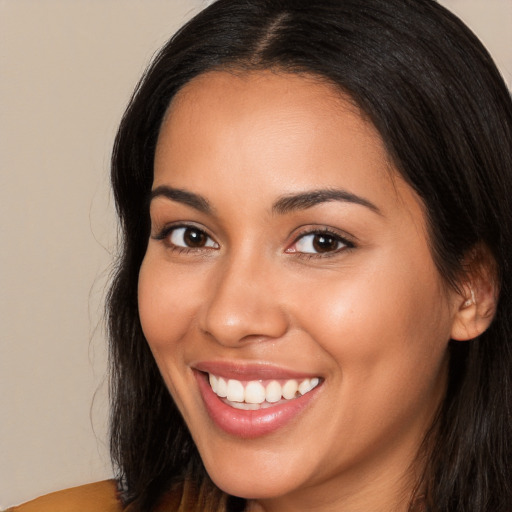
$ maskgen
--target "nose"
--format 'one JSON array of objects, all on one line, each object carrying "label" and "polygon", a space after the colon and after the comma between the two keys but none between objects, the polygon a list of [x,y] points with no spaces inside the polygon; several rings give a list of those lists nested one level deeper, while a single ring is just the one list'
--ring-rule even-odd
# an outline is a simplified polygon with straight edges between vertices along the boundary
[{"label": "nose", "polygon": [[244,345],[252,341],[262,341],[282,337],[288,329],[288,322],[287,315],[279,300],[278,288],[279,284],[275,274],[270,265],[256,258],[249,260],[235,261],[226,261],[213,272],[213,285],[210,289],[207,298],[203,303],[200,318],[200,324],[202,331],[214,338],[220,344],[231,347]]}]

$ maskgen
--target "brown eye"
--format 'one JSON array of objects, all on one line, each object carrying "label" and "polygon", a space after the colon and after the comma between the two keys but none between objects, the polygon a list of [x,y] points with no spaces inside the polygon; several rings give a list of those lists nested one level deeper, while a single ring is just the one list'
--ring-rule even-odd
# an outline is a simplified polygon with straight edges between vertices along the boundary
[{"label": "brown eye", "polygon": [[187,246],[192,247],[204,247],[207,241],[207,237],[204,232],[199,231],[199,230],[191,228],[186,228],[183,238]]},{"label": "brown eye", "polygon": [[169,235],[169,241],[173,246],[187,248],[217,248],[218,246],[205,232],[197,228],[188,226],[190,227],[179,227],[172,229]]},{"label": "brown eye", "polygon": [[352,247],[354,246],[336,234],[328,232],[319,232],[317,233],[309,233],[302,236],[296,241],[291,251],[288,252],[294,252],[308,254],[322,254],[336,252],[348,247]]},{"label": "brown eye", "polygon": [[312,245],[316,252],[320,253],[333,251],[338,250],[339,240],[333,236],[329,234],[315,234],[313,237]]}]

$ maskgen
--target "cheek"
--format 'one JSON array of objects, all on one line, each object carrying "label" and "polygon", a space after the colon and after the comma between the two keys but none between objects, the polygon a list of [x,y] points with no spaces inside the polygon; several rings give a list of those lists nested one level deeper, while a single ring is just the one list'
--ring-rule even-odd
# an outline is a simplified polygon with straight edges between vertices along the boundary
[{"label": "cheek", "polygon": [[184,350],[187,345],[184,341],[194,319],[195,303],[198,292],[193,286],[180,283],[179,274],[171,272],[165,263],[155,258],[149,253],[145,258],[140,268],[138,287],[138,303],[140,319],[143,332],[157,365],[169,391],[182,414],[186,411],[184,397],[189,386],[187,382],[187,374],[183,372]]},{"label": "cheek", "polygon": [[308,291],[295,301],[296,314],[302,323],[301,328],[310,332],[315,340],[337,365],[345,385],[351,382],[365,382],[364,390],[374,381],[376,387],[395,386],[405,388],[412,383],[416,386],[417,376],[423,373],[424,382],[436,378],[445,355],[451,327],[451,320],[440,280],[434,269],[425,268],[422,273],[413,265],[409,266],[385,265],[381,262],[373,268],[366,267],[365,272],[357,275],[349,270],[324,282],[312,279],[303,288]]},{"label": "cheek", "polygon": [[192,313],[194,306],[189,299],[197,294],[190,282],[188,287],[181,285],[176,275],[169,271],[165,264],[155,260],[148,254],[142,263],[139,275],[138,290],[138,302],[139,312],[142,328],[147,341],[158,363],[159,357],[163,354],[171,355],[175,354],[181,340],[186,334],[192,320]]},{"label": "cheek", "polygon": [[320,289],[310,288],[309,297],[316,297],[310,309],[303,308],[303,329],[308,329],[324,352],[334,364],[330,366],[328,381],[337,395],[336,407],[341,413],[333,416],[330,428],[333,439],[340,436],[361,448],[371,446],[379,439],[397,440],[404,435],[404,430],[414,427],[414,432],[420,432],[428,425],[444,394],[449,317],[443,314],[444,308],[436,283],[405,280],[405,276],[390,272],[386,275],[372,274],[352,285],[347,280],[336,284],[332,279],[328,294],[323,287],[323,296],[319,299]]}]

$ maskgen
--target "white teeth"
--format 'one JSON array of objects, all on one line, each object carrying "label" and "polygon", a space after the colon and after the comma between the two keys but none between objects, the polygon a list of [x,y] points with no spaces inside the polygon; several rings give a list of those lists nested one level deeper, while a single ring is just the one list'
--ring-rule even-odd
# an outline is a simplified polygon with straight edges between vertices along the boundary
[{"label": "white teeth", "polygon": [[294,398],[296,394],[298,389],[298,385],[297,381],[293,380],[288,380],[284,385],[282,389],[282,394],[284,399],[290,399]]},{"label": "white teeth", "polygon": [[260,408],[260,404],[256,404],[241,402],[232,402],[230,405],[234,408],[238,409],[247,410],[256,410]]},{"label": "white teeth", "polygon": [[217,391],[218,387],[217,388],[218,383],[218,379],[213,374],[209,374],[209,382],[211,387],[215,394],[216,393],[217,395]]},{"label": "white teeth", "polygon": [[266,390],[260,382],[256,381],[251,381],[246,385],[244,395],[246,403],[255,404],[259,404],[265,401],[266,395]]},{"label": "white teeth", "polygon": [[216,393],[218,396],[223,398],[227,396],[227,385],[226,381],[222,378],[218,378],[217,381],[217,389]]},{"label": "white teeth", "polygon": [[267,385],[266,390],[266,401],[272,403],[278,402],[281,399],[282,395],[282,389],[280,384],[276,381],[272,381]]},{"label": "white teeth", "polygon": [[245,387],[242,382],[235,379],[226,380],[209,373],[209,380],[211,388],[216,395],[222,398],[226,398],[234,408],[251,410],[259,408],[261,404],[272,404],[278,402],[282,399],[289,400],[305,394],[309,392],[317,386],[320,382],[319,378],[304,379],[299,382],[294,379],[287,380],[282,384],[276,380],[270,381],[265,387],[261,381],[252,381],[246,382]]},{"label": "white teeth", "polygon": [[312,380],[306,379],[300,383],[298,387],[298,390],[301,395],[303,395],[312,390],[314,386],[312,384]]},{"label": "white teeth", "polygon": [[238,380],[230,379],[227,384],[227,399],[232,402],[244,402],[244,388],[242,383]]}]

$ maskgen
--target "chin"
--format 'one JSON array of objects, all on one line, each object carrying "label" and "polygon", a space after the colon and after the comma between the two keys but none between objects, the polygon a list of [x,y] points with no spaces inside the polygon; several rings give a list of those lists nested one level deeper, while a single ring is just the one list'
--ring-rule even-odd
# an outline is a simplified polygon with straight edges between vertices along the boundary
[{"label": "chin", "polygon": [[239,474],[235,476],[224,477],[224,475],[217,477],[213,473],[210,476],[217,487],[228,494],[234,496],[247,499],[274,499],[287,494],[294,489],[292,486],[285,485],[285,482],[275,480],[271,481],[268,476],[257,477],[250,471],[245,474]]},{"label": "chin", "polygon": [[300,475],[296,467],[285,467],[281,464],[264,464],[244,463],[242,468],[239,464],[230,464],[230,460],[226,459],[225,464],[213,463],[211,467],[205,466],[210,477],[218,488],[230,495],[248,499],[271,499],[280,497],[290,493],[295,489],[303,485],[304,475]]}]

